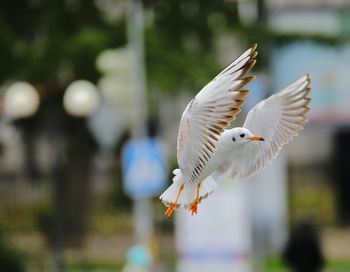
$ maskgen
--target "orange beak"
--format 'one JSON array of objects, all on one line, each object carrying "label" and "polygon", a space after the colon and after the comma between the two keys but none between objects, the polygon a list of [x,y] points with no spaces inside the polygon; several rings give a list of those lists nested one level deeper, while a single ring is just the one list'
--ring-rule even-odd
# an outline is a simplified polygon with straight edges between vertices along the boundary
[{"label": "orange beak", "polygon": [[264,141],[264,138],[261,136],[257,135],[253,135],[253,136],[248,138],[249,140],[254,141]]}]

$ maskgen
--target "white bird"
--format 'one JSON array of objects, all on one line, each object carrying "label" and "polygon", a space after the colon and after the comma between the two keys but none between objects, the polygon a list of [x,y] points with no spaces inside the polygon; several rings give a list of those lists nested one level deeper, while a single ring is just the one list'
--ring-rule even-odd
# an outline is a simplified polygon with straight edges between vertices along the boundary
[{"label": "white bird", "polygon": [[306,113],[310,110],[308,106],[311,100],[308,96],[310,91],[310,75],[305,75],[282,90],[257,104],[248,114],[243,126],[225,130],[235,118],[244,102],[244,97],[250,92],[242,88],[255,77],[245,75],[254,66],[257,53],[256,49],[257,45],[255,44],[231,63],[199,92],[190,102],[183,113],[180,124],[177,145],[177,158],[179,169],[174,170],[173,184],[159,197],[168,208],[164,215],[169,217],[175,209],[182,207],[189,210],[192,214],[196,214],[198,204],[216,189],[217,184],[215,180],[219,175],[227,174],[234,179],[244,179],[252,176],[260,170],[278,154],[282,147],[301,131],[306,121]]}]

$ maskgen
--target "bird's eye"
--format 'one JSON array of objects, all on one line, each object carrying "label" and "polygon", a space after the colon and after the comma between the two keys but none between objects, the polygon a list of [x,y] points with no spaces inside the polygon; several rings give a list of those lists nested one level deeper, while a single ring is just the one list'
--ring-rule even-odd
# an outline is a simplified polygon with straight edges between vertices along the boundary
[{"label": "bird's eye", "polygon": [[245,134],[243,133],[239,135],[241,136],[239,137],[244,138],[245,136]]},{"label": "bird's eye", "polygon": [[232,141],[234,141],[235,143],[236,140],[234,136],[232,139]]}]

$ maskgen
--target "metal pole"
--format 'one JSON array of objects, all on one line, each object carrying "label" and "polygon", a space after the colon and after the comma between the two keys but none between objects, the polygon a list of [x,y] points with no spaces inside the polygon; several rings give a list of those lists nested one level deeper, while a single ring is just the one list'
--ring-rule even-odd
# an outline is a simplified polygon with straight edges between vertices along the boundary
[{"label": "metal pole", "polygon": [[133,110],[132,113],[132,126],[131,130],[132,138],[136,138],[145,137],[147,134],[146,120],[148,112],[146,90],[146,82],[144,58],[144,19],[142,2],[139,0],[129,0],[127,3],[127,25],[128,43],[131,65],[131,73],[130,77],[131,83],[131,94]]},{"label": "metal pole", "polygon": [[[133,109],[132,114],[131,134],[132,138],[141,138],[147,136],[147,128],[146,124],[148,113],[146,89],[146,82],[144,58],[144,21],[143,8],[141,0],[129,0],[127,3],[127,25],[128,43],[131,65],[131,73],[130,77],[131,83],[131,96]],[[150,198],[134,198],[134,210],[133,208],[135,238],[136,242],[149,246],[153,235],[153,216]]]}]

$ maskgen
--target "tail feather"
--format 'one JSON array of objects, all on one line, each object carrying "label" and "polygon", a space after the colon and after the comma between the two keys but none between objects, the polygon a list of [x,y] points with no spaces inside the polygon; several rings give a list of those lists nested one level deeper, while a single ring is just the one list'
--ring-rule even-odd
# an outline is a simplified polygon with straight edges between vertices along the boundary
[{"label": "tail feather", "polygon": [[[181,187],[184,183],[184,188],[177,201],[177,208],[183,207],[187,209],[194,200],[195,201],[197,184],[186,182],[186,179],[182,173],[180,169],[175,169],[173,172],[174,176],[172,185],[168,187],[166,191],[160,196],[160,200],[168,207],[176,202],[177,197]],[[209,176],[202,182],[200,187],[199,196],[200,201],[208,197],[216,188],[217,184],[213,178]]]}]

